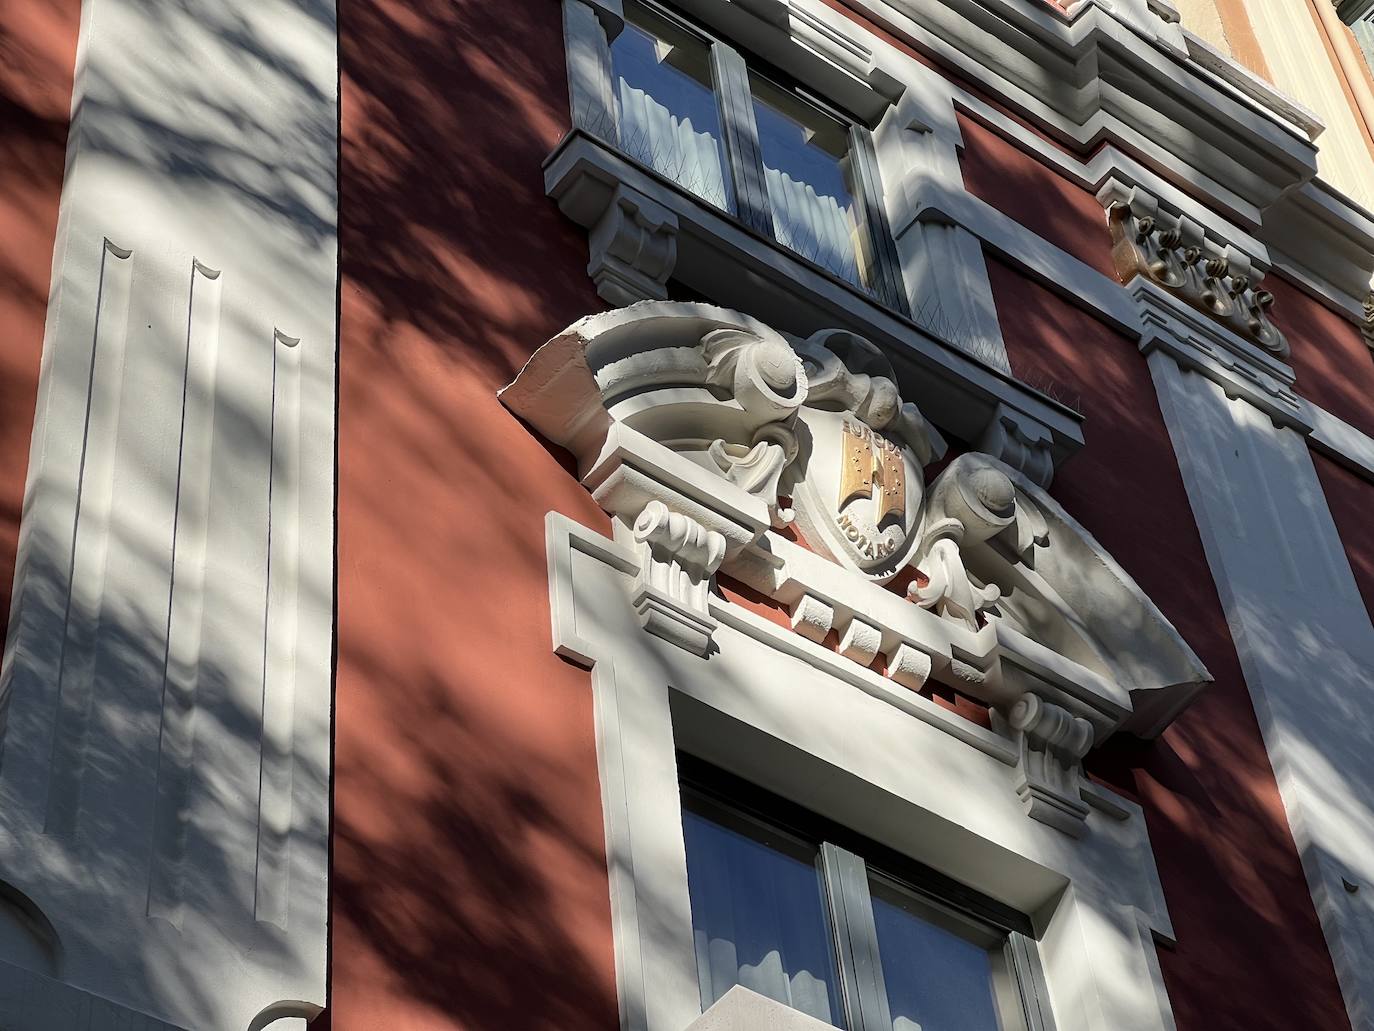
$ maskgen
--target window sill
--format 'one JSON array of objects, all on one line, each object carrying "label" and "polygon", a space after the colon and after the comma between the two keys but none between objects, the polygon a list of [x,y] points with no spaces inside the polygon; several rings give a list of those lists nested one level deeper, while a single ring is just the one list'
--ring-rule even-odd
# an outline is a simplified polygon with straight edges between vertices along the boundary
[{"label": "window sill", "polygon": [[[719,305],[743,310],[778,328],[805,337],[822,328],[845,328],[880,345],[896,365],[903,393],[943,430],[965,441],[978,442],[1001,420],[1011,420],[1030,435],[1042,430],[1056,468],[1083,446],[1082,415],[964,351],[795,254],[744,227],[741,223],[631,160],[606,143],[577,129],[567,135],[544,163],[545,189],[569,218],[591,231],[593,256],[589,270],[604,297],[619,305],[650,295],[655,288],[664,296],[670,279]],[[620,271],[607,275],[608,265],[617,265]]]},{"label": "window sill", "polygon": [[835,1031],[831,1025],[736,984],[698,1019],[690,1024],[685,1031]]}]

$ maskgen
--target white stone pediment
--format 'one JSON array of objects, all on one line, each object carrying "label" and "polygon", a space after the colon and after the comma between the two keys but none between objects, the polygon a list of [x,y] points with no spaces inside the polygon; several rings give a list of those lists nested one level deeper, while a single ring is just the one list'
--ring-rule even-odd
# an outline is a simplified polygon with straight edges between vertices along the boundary
[{"label": "white stone pediment", "polygon": [[[1088,809],[1078,763],[1089,748],[1119,730],[1156,735],[1211,678],[1183,639],[1120,566],[1046,492],[1014,469],[985,454],[962,454],[927,486],[923,469],[944,454],[945,442],[914,405],[903,402],[885,356],[869,342],[841,330],[793,340],[744,315],[707,305],[652,301],[582,319],[539,349],[501,397],[506,406],[552,442],[573,451],[583,483],[615,520],[617,538],[635,547],[641,567],[630,598],[646,630],[708,658],[722,602],[710,591],[719,569],[789,610],[795,633],[818,645],[835,632],[838,656],[872,672],[880,656],[887,679],[912,690],[933,678],[989,705],[995,729],[1019,755],[1020,789],[1032,816],[1079,834]],[[911,581],[904,597],[883,586],[904,572]]]}]

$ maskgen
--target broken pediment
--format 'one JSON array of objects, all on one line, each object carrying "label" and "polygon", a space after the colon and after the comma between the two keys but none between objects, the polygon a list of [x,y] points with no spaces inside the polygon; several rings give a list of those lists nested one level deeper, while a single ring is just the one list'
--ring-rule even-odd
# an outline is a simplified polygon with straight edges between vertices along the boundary
[{"label": "broken pediment", "polygon": [[[1080,833],[1087,811],[1079,762],[1088,749],[1119,729],[1152,737],[1211,679],[1188,645],[1120,566],[1039,485],[990,455],[964,453],[927,484],[925,469],[945,455],[945,440],[900,393],[891,364],[875,345],[844,330],[823,331],[803,340],[786,336],[742,314],[702,304],[650,301],[584,318],[539,348],[500,399],[513,413],[576,457],[580,477],[640,559],[631,599],[646,629],[706,658],[713,644],[713,577],[722,570],[790,611],[795,631],[815,643],[836,632],[840,654],[872,668],[881,654],[887,678],[913,689],[933,678],[985,703],[995,712],[994,726],[1018,747],[1018,789],[1032,815],[1070,833]],[[905,595],[891,587],[909,580]]]}]

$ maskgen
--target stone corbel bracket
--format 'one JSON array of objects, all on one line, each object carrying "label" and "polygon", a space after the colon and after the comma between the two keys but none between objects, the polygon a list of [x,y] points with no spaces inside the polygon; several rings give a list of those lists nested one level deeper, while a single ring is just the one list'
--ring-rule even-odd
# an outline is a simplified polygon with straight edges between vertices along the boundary
[{"label": "stone corbel bracket", "polygon": [[1003,403],[999,403],[997,410],[978,443],[977,450],[992,456],[1020,472],[1040,487],[1048,488],[1054,475],[1053,438],[1049,430],[1037,421]]},{"label": "stone corbel bracket", "polygon": [[1008,711],[1007,722],[1018,735],[1018,769],[1017,792],[1031,817],[1073,836],[1081,836],[1089,809],[1082,799],[1081,761],[1093,743],[1094,735],[1092,724],[1088,720],[1028,692]]},{"label": "stone corbel bracket", "polygon": [[678,224],[677,216],[663,206],[623,184],[617,184],[611,194],[609,202],[592,228],[589,237],[590,258],[587,269],[599,296],[617,308],[648,299],[667,299],[666,285],[676,263]]},{"label": "stone corbel bracket", "polygon": [[646,630],[704,657],[708,652],[715,623],[710,615],[707,604],[710,581],[725,554],[726,542],[722,534],[668,508],[664,501],[652,500],[643,508],[632,527],[633,538],[638,545],[641,565],[632,600]]},{"label": "stone corbel bracket", "polygon": [[1152,283],[1280,362],[1289,356],[1289,343],[1268,315],[1274,296],[1259,285],[1264,275],[1250,256],[1235,246],[1209,238],[1201,225],[1184,216],[1170,214],[1162,209],[1157,199],[1138,186],[1129,186],[1110,178],[1097,195],[1106,210],[1118,278],[1128,286],[1138,277]]}]

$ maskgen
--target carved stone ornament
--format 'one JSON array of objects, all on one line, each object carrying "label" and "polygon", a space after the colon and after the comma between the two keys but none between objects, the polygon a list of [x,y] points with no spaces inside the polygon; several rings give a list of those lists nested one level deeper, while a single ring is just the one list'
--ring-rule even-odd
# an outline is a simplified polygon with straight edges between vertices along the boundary
[{"label": "carved stone ornament", "polygon": [[1280,359],[1287,359],[1290,345],[1268,316],[1274,300],[1273,294],[1259,286],[1264,274],[1253,266],[1250,257],[1232,245],[1222,245],[1207,237],[1202,226],[1184,216],[1171,215],[1161,209],[1157,199],[1137,187],[1125,187],[1113,180],[1098,196],[1106,206],[1116,271],[1123,284],[1142,275],[1195,309],[1221,323],[1247,341]]},{"label": "carved stone ornament", "polygon": [[[1089,747],[1117,730],[1157,734],[1210,678],[1195,655],[1123,570],[1026,473],[984,453],[961,454],[927,486],[924,469],[944,455],[945,442],[914,405],[903,401],[892,366],[873,343],[840,330],[791,339],[740,313],[698,304],[645,302],[583,319],[539,349],[500,398],[545,438],[573,452],[582,482],[612,518],[616,536],[636,557],[627,596],[645,630],[710,662],[716,630],[731,608],[712,587],[718,569],[779,605],[790,638],[848,664],[849,677],[872,677],[913,693],[933,679],[989,705],[1015,771],[1015,788],[1032,817],[1072,834],[1081,833],[1092,796],[1079,765]],[[911,582],[904,595],[882,586],[905,572]]]}]

